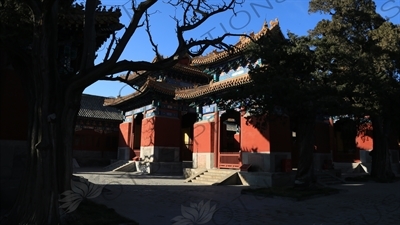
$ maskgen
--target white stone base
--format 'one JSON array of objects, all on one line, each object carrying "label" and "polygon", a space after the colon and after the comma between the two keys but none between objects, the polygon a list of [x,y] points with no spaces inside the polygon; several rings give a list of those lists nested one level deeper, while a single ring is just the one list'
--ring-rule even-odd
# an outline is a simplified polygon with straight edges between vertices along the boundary
[{"label": "white stone base", "polygon": [[[372,157],[369,155],[370,151],[360,150],[360,157],[361,163],[334,163],[334,168],[336,169],[340,169],[342,172],[347,173],[371,173]],[[397,150],[390,150],[392,171],[397,175],[399,176],[400,172],[399,151]]]},{"label": "white stone base", "polygon": [[[370,173],[371,171],[371,163],[365,163],[367,164],[359,163],[334,163],[334,168],[336,169],[340,169],[342,172],[347,173]],[[391,165],[392,169],[392,172],[397,175],[400,175],[400,164],[398,163],[392,163]]]},{"label": "white stone base", "polygon": [[173,147],[153,146],[149,146],[145,147],[141,146],[140,151],[140,157],[143,161],[156,162],[179,162],[180,160],[180,151],[179,147]]},{"label": "white stone base", "polygon": [[204,172],[205,170],[204,168],[200,168],[196,169],[192,168],[183,168],[183,172],[184,176],[186,179],[193,176],[197,175]]},{"label": "white stone base", "polygon": [[250,164],[254,167],[257,167],[257,170],[261,172],[280,172],[282,168],[282,160],[285,159],[291,159],[291,153],[289,152],[284,152],[264,153],[263,153],[242,152],[242,163],[245,164]]},{"label": "white stone base", "polygon": [[[176,174],[182,175],[183,171],[183,167],[182,162],[153,162],[135,161],[135,169],[136,171],[148,174],[167,174],[172,175],[170,174],[178,175]],[[131,173],[134,170],[130,170]]]},{"label": "white stone base", "polygon": [[200,169],[204,168],[205,169],[211,169],[215,167],[214,162],[214,153],[193,153],[193,168]]},{"label": "white stone base", "polygon": [[334,168],[339,170],[343,173],[355,173],[357,172],[362,173],[366,173],[368,172],[368,168],[360,163],[347,163],[339,162],[341,163],[335,162],[334,163]]}]

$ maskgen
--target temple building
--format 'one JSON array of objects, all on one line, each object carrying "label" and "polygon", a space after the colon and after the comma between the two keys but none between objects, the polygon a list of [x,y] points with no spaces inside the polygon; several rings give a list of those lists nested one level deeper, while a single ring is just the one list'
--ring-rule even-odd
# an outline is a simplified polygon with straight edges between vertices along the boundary
[{"label": "temple building", "polygon": [[[105,105],[117,108],[124,112],[125,120],[120,126],[120,134],[119,151],[129,152],[129,159],[138,159],[150,162],[155,169],[166,165],[177,165],[181,162],[190,161],[194,168],[238,168],[243,164],[250,164],[264,171],[276,171],[291,170],[292,135],[288,119],[272,121],[268,119],[268,126],[261,128],[254,125],[255,121],[249,122],[247,113],[239,110],[220,110],[214,102],[233,91],[240,91],[248,87],[252,82],[248,74],[249,66],[261,66],[261,60],[247,56],[243,53],[251,42],[250,38],[241,37],[233,51],[214,51],[205,56],[192,58],[186,57],[173,67],[167,70],[156,72],[149,72],[143,71],[134,73],[125,78],[134,86],[139,87],[137,91],[129,95],[112,99],[105,99]],[[255,41],[265,37],[284,38],[277,21],[272,21],[269,28],[265,22],[259,32],[249,34]]]},{"label": "temple building", "polygon": [[117,159],[118,154],[117,150],[119,134],[119,124],[123,121],[123,117],[121,113],[118,109],[103,106],[103,104],[105,97],[86,94],[83,94],[81,100],[81,104],[77,119],[75,126],[73,149],[73,158],[77,161],[79,166],[105,166],[109,164],[110,160]]},{"label": "temple building", "polygon": [[[129,95],[105,100],[104,105],[120,109],[124,114],[124,121],[120,126],[119,151],[125,160],[136,160],[148,163],[150,172],[173,171],[177,172],[184,167],[209,169],[214,168],[226,168],[237,169],[250,165],[259,171],[268,172],[287,172],[298,166],[298,147],[296,141],[296,132],[292,130],[289,118],[266,118],[253,118],[245,109],[221,110],[216,103],[220,99],[226,99],[230,92],[238,92],[251,87],[252,81],[248,73],[251,66],[261,66],[261,60],[244,54],[251,42],[250,38],[240,37],[232,51],[213,51],[207,55],[193,58],[187,56],[172,68],[158,72],[140,71],[124,77],[132,86],[137,87],[137,91]],[[372,149],[372,140],[367,129],[362,132],[357,132],[356,127],[352,130],[345,130],[343,126],[335,126],[335,122],[341,123],[328,118],[321,118],[316,124],[314,167],[318,169],[331,169],[333,163],[337,162],[337,166],[351,169],[361,162],[361,158]],[[248,34],[256,41],[262,38],[285,38],[280,29],[278,21],[270,21],[270,27],[265,22],[259,32]]]}]

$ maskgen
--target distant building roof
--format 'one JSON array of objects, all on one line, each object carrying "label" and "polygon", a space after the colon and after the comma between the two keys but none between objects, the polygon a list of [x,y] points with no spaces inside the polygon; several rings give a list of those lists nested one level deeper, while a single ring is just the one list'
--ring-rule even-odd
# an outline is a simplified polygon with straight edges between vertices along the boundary
[{"label": "distant building roof", "polygon": [[81,103],[81,107],[78,114],[79,117],[93,118],[102,119],[113,120],[117,120],[122,121],[123,119],[123,115],[122,115],[120,110],[117,109],[112,107],[103,106],[105,98],[106,97],[84,94],[82,94]]}]

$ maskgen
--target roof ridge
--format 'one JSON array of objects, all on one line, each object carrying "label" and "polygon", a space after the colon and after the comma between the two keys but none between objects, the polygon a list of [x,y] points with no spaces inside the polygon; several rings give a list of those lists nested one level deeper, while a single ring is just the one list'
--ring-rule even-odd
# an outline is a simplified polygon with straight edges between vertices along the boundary
[{"label": "roof ridge", "polygon": [[[197,66],[216,62],[226,58],[232,55],[232,50],[228,50],[218,51],[215,48],[213,51],[204,56],[200,56],[192,58],[192,62],[191,65],[195,65]],[[279,22],[277,18],[276,17],[275,21],[270,20],[270,24],[271,28],[269,28],[267,23],[265,20],[261,30],[257,33],[252,32],[248,35],[251,37],[256,41],[257,41],[264,36],[269,32],[270,32],[274,29],[278,29],[279,27]],[[238,42],[234,45],[233,50],[233,54],[240,52],[244,49],[251,43],[251,39],[249,37],[241,36],[240,36]]]},{"label": "roof ridge", "polygon": [[204,95],[216,92],[220,90],[243,85],[253,82],[249,74],[245,74],[237,77],[233,77],[225,80],[195,87],[187,89],[181,90],[176,90],[175,95],[175,99],[189,99],[198,97]]},{"label": "roof ridge", "polygon": [[[168,69],[173,70],[175,70],[183,72],[185,72],[185,75],[196,75],[205,77],[209,78],[211,76],[205,73],[201,70],[194,66],[189,65],[185,65],[178,63]],[[158,71],[136,71],[138,72],[133,72],[128,75],[128,81],[132,81],[137,79],[140,77],[141,77],[147,73],[149,73],[149,76],[152,72],[153,73]],[[120,77],[123,79],[127,78],[126,77],[126,75],[121,75]]]},{"label": "roof ridge", "polygon": [[152,79],[149,77],[148,77],[145,83],[141,86],[139,90],[128,95],[116,97],[117,98],[106,98],[105,97],[103,106],[110,106],[115,105],[128,100],[143,93],[143,92],[149,85]]}]

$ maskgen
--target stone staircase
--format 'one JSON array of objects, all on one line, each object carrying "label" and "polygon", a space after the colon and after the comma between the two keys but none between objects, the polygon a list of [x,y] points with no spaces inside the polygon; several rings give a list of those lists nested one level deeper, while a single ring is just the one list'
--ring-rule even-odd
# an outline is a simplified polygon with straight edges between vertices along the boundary
[{"label": "stone staircase", "polygon": [[333,185],[339,184],[346,183],[344,180],[338,177],[333,173],[336,171],[326,171],[320,170],[322,171],[317,171],[315,174],[317,178],[317,183],[318,183],[324,186]]},{"label": "stone staircase", "polygon": [[228,180],[239,172],[239,170],[223,169],[208,169],[193,176],[192,176],[185,180],[185,182],[189,182],[202,184],[213,185],[218,185],[223,183],[230,184],[234,184],[237,182],[233,178],[231,182],[228,182]]},{"label": "stone staircase", "polygon": [[109,171],[122,171],[127,172],[132,171],[136,171],[135,161],[123,160],[119,160],[115,162],[105,167],[104,166],[104,170]]}]

